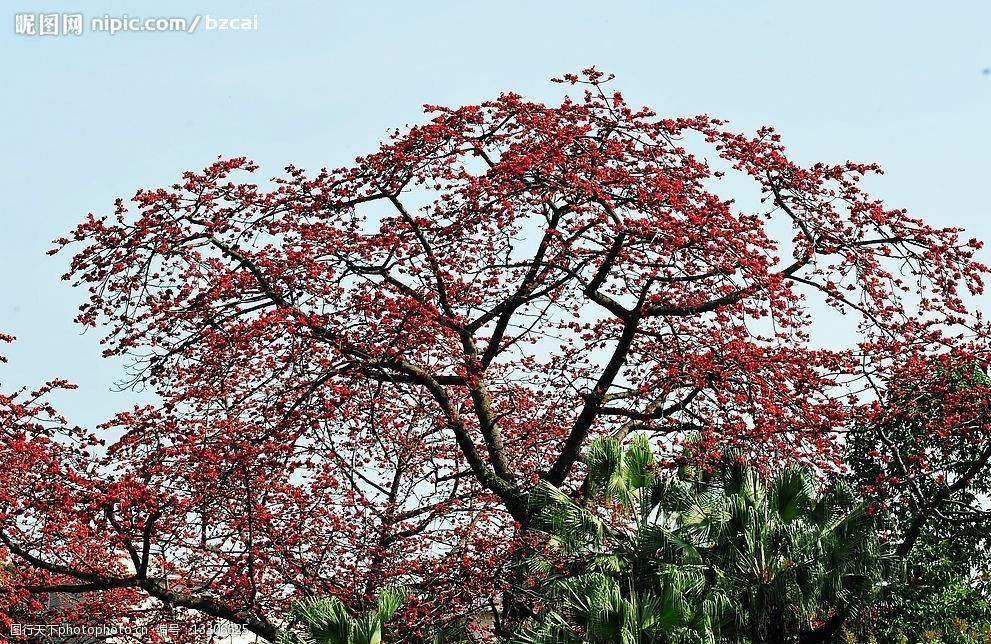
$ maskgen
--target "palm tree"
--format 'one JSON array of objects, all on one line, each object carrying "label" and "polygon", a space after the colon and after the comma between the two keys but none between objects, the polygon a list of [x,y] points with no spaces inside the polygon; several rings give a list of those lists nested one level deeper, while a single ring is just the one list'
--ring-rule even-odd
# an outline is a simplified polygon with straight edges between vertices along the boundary
[{"label": "palm tree", "polygon": [[563,570],[544,557],[529,561],[532,574],[545,576],[541,589],[547,603],[530,626],[512,640],[519,643],[580,642],[815,642],[838,621],[857,613],[869,601],[887,567],[871,519],[847,489],[837,484],[818,495],[812,476],[805,470],[787,467],[772,477],[763,476],[734,455],[726,455],[710,474],[701,477],[683,469],[679,476],[660,472],[646,438],[637,438],[625,449],[615,440],[597,440],[587,452],[588,476],[581,501],[542,481],[531,495],[535,527],[544,531],[563,561]]},{"label": "palm tree", "polygon": [[358,617],[352,616],[342,601],[335,597],[306,600],[298,603],[292,609],[292,620],[303,628],[300,632],[287,630],[279,634],[278,644],[381,644],[383,640],[383,627],[404,601],[405,593],[400,589],[388,587],[379,592],[376,602],[376,609]]},{"label": "palm tree", "polygon": [[550,546],[563,556],[563,570],[547,558],[535,557],[527,562],[533,575],[546,575],[542,590],[547,599],[547,606],[534,623],[509,641],[518,644],[546,644],[552,642],[621,642],[630,644],[642,642],[714,642],[718,627],[730,610],[727,596],[711,583],[711,573],[697,548],[677,533],[677,518],[690,510],[693,500],[688,486],[677,478],[659,476],[648,443],[637,438],[627,450],[615,441],[597,441],[591,445],[585,458],[589,471],[581,504],[542,480],[530,496],[534,527],[547,533]]},{"label": "palm tree", "polygon": [[772,478],[763,477],[737,459],[728,459],[713,485],[709,484],[710,509],[703,514],[683,517],[682,532],[705,548],[705,556],[712,566],[723,573],[723,586],[739,607],[735,622],[736,638],[756,642],[826,642],[838,623],[861,612],[868,605],[892,565],[892,559],[882,553],[874,522],[847,487],[836,483],[817,498],[814,482],[807,469],[785,468]]}]

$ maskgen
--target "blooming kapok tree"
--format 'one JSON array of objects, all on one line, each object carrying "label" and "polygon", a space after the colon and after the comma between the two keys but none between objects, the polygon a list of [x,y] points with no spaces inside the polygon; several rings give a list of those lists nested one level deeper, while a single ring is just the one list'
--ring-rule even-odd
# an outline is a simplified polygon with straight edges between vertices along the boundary
[{"label": "blooming kapok tree", "polygon": [[[268,188],[244,181],[256,167],[244,158],[222,160],[170,187],[140,191],[111,218],[91,216],[57,246],[77,248],[67,279],[91,290],[78,322],[105,328],[106,354],[134,358],[134,381],[154,388],[162,403],[120,414],[103,429],[121,437],[86,457],[86,438],[64,439],[48,457],[59,494],[18,467],[0,473],[0,537],[14,566],[5,588],[20,600],[56,589],[99,596],[102,610],[143,620],[223,617],[272,638],[288,601],[302,594],[335,595],[358,608],[386,583],[412,589],[401,618],[411,625],[429,624],[501,602],[516,536],[528,529],[527,495],[540,477],[564,489],[582,484],[582,449],[595,437],[647,432],[670,460],[686,432],[697,438],[695,452],[732,446],[765,461],[798,460],[831,470],[840,454],[836,436],[901,364],[941,353],[983,361],[985,328],[963,303],[965,292],[980,293],[985,267],[973,260],[977,241],[961,242],[956,229],[935,229],[866,195],[857,182],[877,167],[852,163],[801,166],[788,159],[771,128],[746,136],[707,116],[669,119],[632,107],[594,69],[562,81],[587,87],[584,96],[550,107],[508,92],[489,102],[455,109],[428,107],[433,120],[402,132],[352,165],[309,175],[292,166]],[[5,458],[36,462],[41,435],[26,437],[5,420]],[[828,338],[813,322],[813,311],[831,316]]]}]

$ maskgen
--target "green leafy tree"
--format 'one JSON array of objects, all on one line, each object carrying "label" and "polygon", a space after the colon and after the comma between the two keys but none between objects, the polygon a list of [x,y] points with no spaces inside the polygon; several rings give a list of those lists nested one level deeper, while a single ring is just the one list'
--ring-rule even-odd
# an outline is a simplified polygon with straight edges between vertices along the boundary
[{"label": "green leafy tree", "polygon": [[878,640],[895,643],[926,642],[946,644],[991,644],[991,603],[987,602],[987,583],[959,570],[960,553],[947,551],[939,544],[931,546],[924,541],[914,553],[910,562],[912,574],[903,581],[891,584],[885,588],[874,620],[864,632]]},{"label": "green leafy tree", "polygon": [[907,575],[885,586],[871,622],[862,629],[885,641],[960,643],[991,642],[991,603],[988,599],[988,576],[991,571],[988,523],[991,519],[988,501],[991,483],[991,381],[978,363],[942,360],[909,367],[881,393],[876,408],[849,437],[846,460],[851,466],[850,478],[884,522],[888,538],[896,552],[906,560]]},{"label": "green leafy tree", "polygon": [[866,610],[891,563],[882,553],[873,521],[848,488],[837,484],[819,493],[809,472],[790,467],[768,477],[729,454],[708,473],[684,471],[678,476],[659,471],[646,438],[635,438],[627,449],[614,440],[597,440],[587,452],[588,477],[580,500],[542,481],[533,495],[535,523],[547,532],[551,549],[562,555],[563,565],[548,556],[531,561],[533,575],[544,575],[541,587],[546,604],[514,642],[823,642],[832,640],[845,620]]}]

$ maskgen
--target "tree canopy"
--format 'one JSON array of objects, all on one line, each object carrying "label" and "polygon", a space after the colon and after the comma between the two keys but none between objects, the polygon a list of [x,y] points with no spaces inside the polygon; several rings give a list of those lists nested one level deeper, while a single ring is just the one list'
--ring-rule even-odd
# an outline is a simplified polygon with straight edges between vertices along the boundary
[{"label": "tree canopy", "polygon": [[[532,518],[530,498],[539,482],[577,494],[585,478],[584,452],[593,438],[649,436],[661,467],[677,466],[684,438],[691,433],[699,460],[731,448],[764,466],[789,462],[828,472],[840,469],[844,435],[880,418],[890,384],[939,360],[985,364],[988,332],[967,297],[981,293],[987,268],[973,258],[980,243],[885,205],[859,187],[875,164],[796,163],[770,127],[742,135],[713,117],[665,118],[629,104],[598,70],[558,79],[582,91],[550,106],[507,92],[488,102],[456,108],[427,106],[427,122],[398,131],[378,149],[342,167],[310,173],[292,166],[266,186],[251,182],[257,167],[245,158],[223,159],[168,186],[139,191],[109,216],[90,215],[52,251],[73,254],[67,280],[88,291],[77,321],[102,333],[107,355],[131,359],[130,382],[150,388],[161,402],[118,413],[102,427],[81,431],[58,417],[41,392],[18,391],[0,398],[0,550],[12,563],[1,589],[3,605],[186,624],[223,617],[271,640],[292,600],[305,596],[336,596],[357,612],[372,607],[379,589],[398,584],[411,592],[396,618],[414,626],[463,617],[484,606],[501,606]],[[971,418],[970,441],[987,446],[987,421]],[[46,609],[52,592],[74,592],[78,601]]]}]

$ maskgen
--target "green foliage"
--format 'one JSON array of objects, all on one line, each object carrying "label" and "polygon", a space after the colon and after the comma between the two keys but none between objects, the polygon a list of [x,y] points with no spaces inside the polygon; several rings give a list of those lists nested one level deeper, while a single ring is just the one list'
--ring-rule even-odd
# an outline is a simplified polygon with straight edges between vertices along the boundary
[{"label": "green foliage", "polygon": [[405,593],[400,589],[388,587],[380,591],[376,601],[377,609],[360,616],[353,616],[344,604],[336,597],[313,599],[297,603],[293,608],[292,615],[293,622],[299,625],[299,630],[286,630],[279,634],[278,644],[381,644],[383,640],[383,631],[384,625],[400,607],[405,598]]},{"label": "green foliage", "polygon": [[988,587],[986,577],[961,565],[969,556],[949,546],[944,541],[933,544],[923,541],[913,552],[909,560],[909,573],[906,578],[893,580],[885,586],[872,616],[859,625],[850,627],[865,636],[872,636],[880,641],[903,642],[939,642],[945,644],[991,644],[991,604],[988,600]]},{"label": "green foliage", "polygon": [[991,641],[991,607],[986,580],[991,569],[988,522],[991,518],[987,503],[991,488],[988,439],[989,413],[987,391],[991,381],[978,365],[966,363],[961,367],[934,366],[931,377],[888,384],[884,412],[872,423],[859,428],[849,438],[846,460],[851,467],[850,479],[875,509],[891,547],[904,552],[906,576],[890,580],[883,590],[871,618],[854,629],[881,641],[940,642],[947,644],[972,644]]},{"label": "green foliage", "polygon": [[891,565],[880,549],[873,521],[847,488],[839,484],[819,495],[809,472],[791,467],[768,479],[731,454],[707,477],[682,477],[659,473],[647,440],[639,437],[625,448],[613,440],[598,440],[589,447],[586,460],[589,473],[585,502],[579,502],[543,481],[531,496],[535,527],[544,530],[565,563],[560,569],[545,561],[531,564],[532,571],[546,573],[542,588],[546,603],[532,623],[512,641],[521,644],[557,642],[786,642],[815,631],[835,615],[857,615],[866,608]]}]

